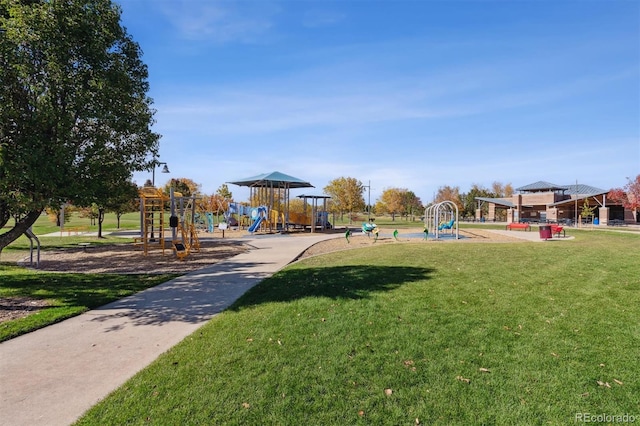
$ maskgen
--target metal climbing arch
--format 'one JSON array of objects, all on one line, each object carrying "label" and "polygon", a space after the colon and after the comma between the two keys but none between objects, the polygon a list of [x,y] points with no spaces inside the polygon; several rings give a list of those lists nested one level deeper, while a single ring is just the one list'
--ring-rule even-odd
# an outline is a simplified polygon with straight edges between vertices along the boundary
[{"label": "metal climbing arch", "polygon": [[436,239],[440,238],[440,234],[445,234],[455,235],[455,239],[459,239],[459,230],[458,223],[459,213],[457,205],[451,201],[442,201],[442,202],[428,206],[425,210],[424,220],[426,229],[431,230]]}]

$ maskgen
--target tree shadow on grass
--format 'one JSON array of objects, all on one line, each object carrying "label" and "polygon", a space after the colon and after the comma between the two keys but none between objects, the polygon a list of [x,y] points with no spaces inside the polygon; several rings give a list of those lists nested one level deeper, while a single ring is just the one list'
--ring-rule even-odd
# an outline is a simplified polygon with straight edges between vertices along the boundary
[{"label": "tree shadow on grass", "polygon": [[[59,301],[60,306],[95,308],[118,299],[124,295],[138,292],[165,281],[175,275],[129,275],[101,274],[97,279],[97,275],[85,274],[53,273],[41,273],[36,271],[32,273],[9,275],[1,286],[11,289],[11,296],[39,299],[50,299]],[[56,304],[49,307],[57,307]]]},{"label": "tree shadow on grass", "polygon": [[346,266],[298,269],[292,268],[281,271],[271,277],[266,279],[259,285],[253,288],[236,301],[229,309],[238,310],[243,307],[257,305],[270,302],[287,302],[310,297],[323,297],[335,299],[364,299],[370,297],[371,293],[392,290],[404,284],[429,279],[435,270],[431,268],[426,268],[391,266],[373,266],[360,265],[356,266]]},{"label": "tree shadow on grass", "polygon": [[[127,326],[160,325],[172,322],[202,323],[232,305],[231,309],[271,302],[286,302],[309,297],[325,297],[335,299],[362,299],[370,297],[371,293],[392,290],[404,284],[429,279],[434,270],[429,268],[368,266],[364,265],[315,268],[286,268],[272,276],[267,272],[261,272],[260,264],[239,262],[229,263],[222,262],[149,288],[143,277],[139,277],[140,292],[102,306],[123,289],[132,290],[131,276],[101,275],[101,288],[108,287],[112,291],[105,294],[99,289],[92,289],[95,279],[81,274],[55,274],[19,276],[14,277],[14,286],[19,288],[22,295],[35,295],[59,299],[69,306],[100,306],[91,313],[91,323],[101,323],[103,332],[112,332]],[[41,294],[41,288],[48,288],[47,295]]]}]

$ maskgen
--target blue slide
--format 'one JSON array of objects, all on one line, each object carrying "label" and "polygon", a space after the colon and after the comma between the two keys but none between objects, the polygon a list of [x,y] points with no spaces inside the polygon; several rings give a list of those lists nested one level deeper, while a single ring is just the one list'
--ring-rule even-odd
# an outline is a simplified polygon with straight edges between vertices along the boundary
[{"label": "blue slide", "polygon": [[248,229],[249,232],[252,233],[256,231],[259,227],[262,221],[263,221],[267,214],[267,209],[265,206],[261,206],[257,208],[254,208],[251,212],[251,216],[254,220],[254,222]]},{"label": "blue slide", "polygon": [[255,232],[256,229],[258,229],[263,219],[263,217],[262,216],[258,216],[253,223],[248,229],[249,232],[251,233]]}]

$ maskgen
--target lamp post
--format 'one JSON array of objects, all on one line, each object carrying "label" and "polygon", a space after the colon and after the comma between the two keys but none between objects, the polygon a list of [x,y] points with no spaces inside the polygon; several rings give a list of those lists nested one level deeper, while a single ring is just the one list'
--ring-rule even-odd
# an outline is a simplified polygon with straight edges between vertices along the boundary
[{"label": "lamp post", "polygon": [[575,218],[575,226],[577,229],[578,225],[578,182],[576,179],[576,184],[574,193],[575,199],[575,210],[574,214]]},{"label": "lamp post", "polygon": [[371,187],[370,183],[370,179],[368,182],[368,185],[362,185],[362,188],[367,188],[368,192],[368,203],[367,208],[368,222],[372,221],[371,220],[371,213],[370,194]]},{"label": "lamp post", "polygon": [[159,162],[155,161],[154,164],[152,171],[152,184],[155,188],[155,171],[156,167],[161,166],[159,165],[164,165],[163,170],[162,168],[161,173],[170,173],[166,162]]},{"label": "lamp post", "polygon": [[[152,171],[152,185],[155,189],[155,168],[161,165],[165,165],[164,166],[161,171],[161,173],[170,173],[166,162],[164,162],[154,161]],[[151,242],[155,242],[154,230],[154,214],[152,209],[151,224],[151,231],[150,240]]]}]

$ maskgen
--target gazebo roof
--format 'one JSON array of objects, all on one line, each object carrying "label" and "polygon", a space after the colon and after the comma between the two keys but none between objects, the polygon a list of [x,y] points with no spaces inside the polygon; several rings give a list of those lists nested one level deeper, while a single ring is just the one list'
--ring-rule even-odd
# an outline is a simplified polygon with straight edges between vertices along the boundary
[{"label": "gazebo roof", "polygon": [[478,200],[495,204],[507,207],[512,208],[515,206],[513,202],[502,198],[497,198],[479,197],[475,197],[476,200]]},{"label": "gazebo roof", "polygon": [[267,187],[290,188],[313,188],[314,186],[307,182],[295,177],[276,171],[263,174],[229,182],[228,183],[240,186],[255,187]]},{"label": "gazebo roof", "polygon": [[608,191],[595,187],[589,185],[581,184],[572,184],[570,185],[564,185],[567,194],[580,196],[583,195],[599,195],[608,193]]},{"label": "gazebo roof", "polygon": [[534,183],[517,188],[516,187],[516,191],[523,192],[538,192],[558,190],[566,190],[566,187],[543,181],[539,181]]},{"label": "gazebo roof", "polygon": [[560,190],[569,195],[600,195],[608,192],[608,191],[588,185],[582,184],[559,185],[543,181],[539,181],[534,183],[517,188],[516,191],[523,192],[539,192],[556,191]]}]

